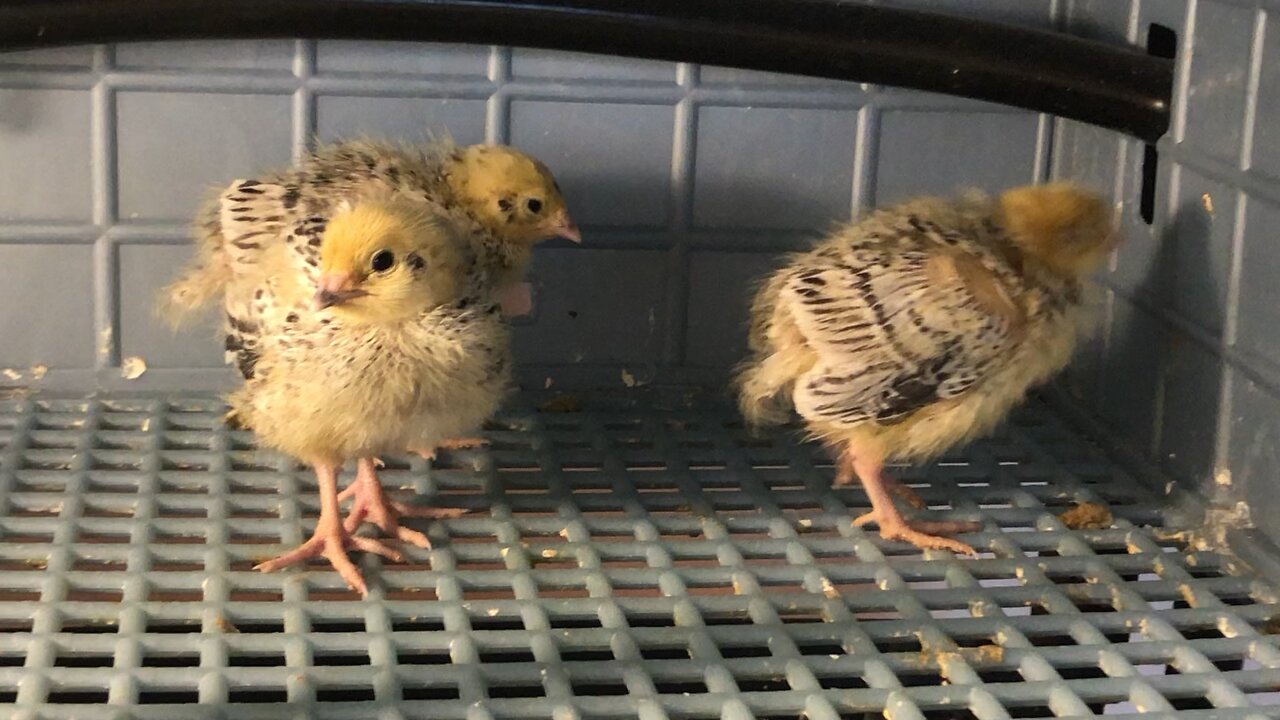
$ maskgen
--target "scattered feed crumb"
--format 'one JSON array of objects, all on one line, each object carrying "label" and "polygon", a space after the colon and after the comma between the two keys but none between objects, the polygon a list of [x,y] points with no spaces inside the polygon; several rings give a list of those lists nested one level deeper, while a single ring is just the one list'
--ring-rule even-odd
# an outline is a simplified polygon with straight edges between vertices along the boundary
[{"label": "scattered feed crumb", "polygon": [[624,367],[621,371],[621,380],[626,387],[635,387],[637,383],[635,376],[626,369]]},{"label": "scattered feed crumb", "polygon": [[840,592],[830,580],[830,579],[825,576],[821,578],[821,586],[823,594],[828,598],[835,599],[840,597]]},{"label": "scattered feed crumb", "polygon": [[1113,517],[1106,505],[1090,502],[1083,502],[1057,516],[1066,527],[1074,530],[1085,529],[1104,529],[1110,527],[1113,521]]},{"label": "scattered feed crumb", "polygon": [[139,378],[146,372],[147,368],[146,362],[143,358],[136,356],[131,356],[123,359],[121,365],[121,376],[127,380],[133,380]]},{"label": "scattered feed crumb", "polygon": [[576,396],[568,394],[560,394],[542,404],[540,408],[543,412],[556,413],[572,413],[581,411],[581,404],[579,400]]},{"label": "scattered feed crumb", "polygon": [[231,634],[239,634],[239,629],[224,616],[219,615],[219,616],[215,618],[214,624],[221,632]]},{"label": "scattered feed crumb", "polygon": [[969,648],[960,648],[960,652],[970,663],[993,664],[999,664],[1004,662],[1004,651],[1003,646],[994,644],[985,644],[980,646]]}]

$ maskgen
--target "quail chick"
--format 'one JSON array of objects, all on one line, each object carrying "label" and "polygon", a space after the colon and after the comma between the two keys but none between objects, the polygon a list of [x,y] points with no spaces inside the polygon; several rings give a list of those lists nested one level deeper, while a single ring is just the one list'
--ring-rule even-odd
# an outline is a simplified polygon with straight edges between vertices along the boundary
[{"label": "quail chick", "polygon": [[[377,480],[373,457],[412,445],[429,446],[472,429],[495,411],[509,384],[508,339],[484,271],[475,258],[467,219],[425,198],[371,185],[354,188],[325,215],[317,214],[297,197],[296,186],[252,180],[235,182],[220,198],[219,222],[227,271],[223,299],[228,321],[227,346],[243,376],[244,385],[229,398],[234,412],[255,430],[262,443],[312,464],[320,490],[321,510],[314,536],[301,546],[257,567],[267,572],[322,554],[351,587],[365,594],[365,581],[345,553],[349,547],[397,559],[399,553],[379,540],[354,536],[353,531],[367,517],[391,536],[426,548],[426,535],[398,524],[402,515],[437,517],[461,514],[457,511],[406,507],[388,500]],[[353,506],[345,524],[339,515],[337,481],[343,463],[357,460]]]},{"label": "quail chick", "polygon": [[972,553],[972,547],[945,535],[977,529],[973,523],[907,520],[893,503],[892,494],[911,495],[883,473],[886,461],[923,462],[993,429],[1030,389],[1066,366],[1086,319],[1081,303],[1082,279],[1100,266],[1116,243],[1110,209],[1098,196],[1068,183],[1010,189],[994,200],[976,193],[957,200],[923,198],[877,212],[836,232],[810,251],[795,256],[762,284],[751,309],[750,345],[753,354],[737,375],[741,410],[752,424],[782,423],[794,407],[812,433],[838,453],[837,484],[860,478],[873,509],[854,523],[876,523],[885,539],[903,540],[920,547]]},{"label": "quail chick", "polygon": [[549,169],[535,158],[509,146],[483,145],[458,146],[441,139],[417,147],[362,139],[319,147],[299,171],[307,177],[327,181],[338,187],[375,180],[409,194],[422,194],[443,204],[460,206],[484,231],[475,235],[476,251],[509,315],[528,313],[528,287],[521,284],[528,268],[534,244],[559,236],[580,244],[581,234],[569,214],[559,186]]},{"label": "quail chick", "polygon": [[[297,166],[258,179],[286,187],[281,203],[288,210],[301,206],[314,216],[326,217],[337,203],[362,188],[383,187],[407,196],[430,199],[445,206],[458,205],[483,231],[472,235],[477,254],[501,296],[525,277],[534,244],[557,236],[581,243],[580,231],[570,217],[557,181],[544,163],[512,147],[483,145],[460,146],[441,140],[421,145],[406,145],[367,139],[321,145]],[[166,313],[175,319],[204,306],[220,295],[228,277],[218,198],[202,208],[197,219],[198,256],[180,280],[166,288],[163,298]]]},{"label": "quail chick", "polygon": [[[368,140],[321,145],[296,168],[266,175],[261,180],[283,188],[278,207],[263,217],[272,217],[280,212],[301,213],[321,224],[339,203],[357,193],[380,188],[407,197],[433,201],[452,210],[460,210],[475,227],[468,237],[498,300],[510,316],[528,313],[531,303],[528,285],[523,282],[535,243],[558,236],[580,243],[581,239],[553,174],[540,161],[511,147],[480,145],[460,147],[444,140],[415,146]],[[232,264],[228,259],[219,201],[214,201],[200,212],[197,221],[198,255],[181,279],[166,288],[162,296],[165,314],[177,321],[221,295],[231,273]],[[446,438],[436,447],[469,447],[484,443],[479,437]],[[229,423],[248,428],[247,421],[233,412],[226,417]],[[229,362],[239,362],[241,348],[227,347]],[[414,448],[414,452],[429,458],[434,455],[434,448]],[[236,333],[228,326],[228,339]]]}]

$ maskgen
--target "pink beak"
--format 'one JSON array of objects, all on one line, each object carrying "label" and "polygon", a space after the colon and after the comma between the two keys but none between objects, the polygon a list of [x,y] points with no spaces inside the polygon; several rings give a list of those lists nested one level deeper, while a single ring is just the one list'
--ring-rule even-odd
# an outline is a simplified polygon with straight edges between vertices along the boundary
[{"label": "pink beak", "polygon": [[547,229],[552,237],[560,237],[581,245],[582,240],[580,232],[578,228],[566,211],[559,214],[548,224]]},{"label": "pink beak", "polygon": [[314,308],[318,311],[333,306],[340,305],[353,299],[367,295],[366,291],[356,288],[350,275],[345,273],[334,273],[323,276],[319,281],[318,288],[313,299]]}]

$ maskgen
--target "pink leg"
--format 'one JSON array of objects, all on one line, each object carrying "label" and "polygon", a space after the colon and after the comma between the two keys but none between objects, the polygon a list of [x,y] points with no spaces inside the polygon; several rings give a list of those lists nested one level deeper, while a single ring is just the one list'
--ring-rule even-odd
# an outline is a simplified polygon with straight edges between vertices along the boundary
[{"label": "pink leg", "polygon": [[[902,484],[892,477],[882,471],[881,478],[886,487],[903,502],[916,509],[927,509],[927,503],[910,487]],[[844,487],[852,484],[857,478],[852,462],[846,462],[838,461],[834,483],[834,487]],[[868,513],[856,519],[855,524],[862,525],[871,521],[872,513]]]},{"label": "pink leg", "polygon": [[269,572],[319,556],[325,557],[351,588],[359,592],[362,596],[367,595],[367,587],[360,572],[346,554],[346,548],[370,552],[398,561],[402,559],[401,554],[375,539],[354,537],[345,529],[340,521],[337,496],[337,478],[339,467],[331,464],[316,464],[315,469],[320,490],[321,508],[320,517],[312,537],[296,549],[260,564],[254,568],[263,572]]},{"label": "pink leg", "polygon": [[467,511],[460,509],[444,509],[424,507],[412,507],[387,498],[376,473],[375,459],[362,457],[357,464],[357,476],[345,494],[354,499],[353,503],[344,523],[347,532],[354,532],[366,518],[385,533],[421,548],[431,548],[431,543],[424,533],[399,525],[399,517],[447,518],[460,516]]},{"label": "pink leg", "polygon": [[967,544],[940,535],[974,531],[980,526],[976,523],[965,521],[908,521],[894,504],[888,479],[883,475],[883,460],[870,456],[860,456],[847,449],[841,456],[839,462],[850,473],[860,479],[872,505],[872,510],[854,520],[854,524],[860,526],[874,521],[879,527],[881,536],[888,540],[902,540],[923,549],[931,548],[946,549],[959,553],[974,554],[974,549]]}]

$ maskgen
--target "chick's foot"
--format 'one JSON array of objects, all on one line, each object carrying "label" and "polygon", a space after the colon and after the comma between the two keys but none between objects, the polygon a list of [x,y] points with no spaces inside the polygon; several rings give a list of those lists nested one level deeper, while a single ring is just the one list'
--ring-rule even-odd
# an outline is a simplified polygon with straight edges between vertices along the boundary
[{"label": "chick's foot", "polygon": [[921,549],[944,549],[959,553],[972,555],[976,552],[970,545],[943,535],[975,531],[981,527],[978,523],[966,521],[932,521],[918,520],[908,521],[893,502],[893,495],[898,495],[911,504],[909,497],[894,488],[904,488],[883,473],[883,460],[871,455],[860,455],[850,448],[841,457],[841,473],[857,477],[862,483],[872,504],[872,510],[856,518],[852,523],[858,527],[874,522],[878,526],[881,537],[887,540],[905,541]]},{"label": "chick's foot", "polygon": [[881,537],[887,540],[905,541],[921,549],[944,549],[963,554],[974,555],[975,551],[973,547],[960,541],[943,536],[975,531],[981,528],[977,522],[946,520],[948,521],[906,520],[895,507],[892,512],[882,514],[873,510],[854,519],[853,524],[860,527],[874,522],[878,526]]},{"label": "chick's foot", "polygon": [[366,520],[379,528],[385,534],[421,548],[431,548],[431,543],[424,533],[402,526],[399,522],[400,517],[418,517],[439,519],[457,517],[465,513],[465,509],[447,509],[410,506],[388,498],[377,477],[375,463],[370,457],[358,461],[356,478],[343,495],[352,499],[353,503],[343,524],[347,532],[352,533]]},{"label": "chick's foot", "polygon": [[317,557],[325,557],[348,585],[363,596],[367,595],[367,586],[361,573],[346,554],[347,548],[374,553],[398,562],[404,558],[399,552],[376,539],[353,536],[342,524],[338,513],[336,483],[337,466],[316,467],[321,494],[321,514],[312,537],[295,549],[254,566],[257,571],[270,572]]}]

